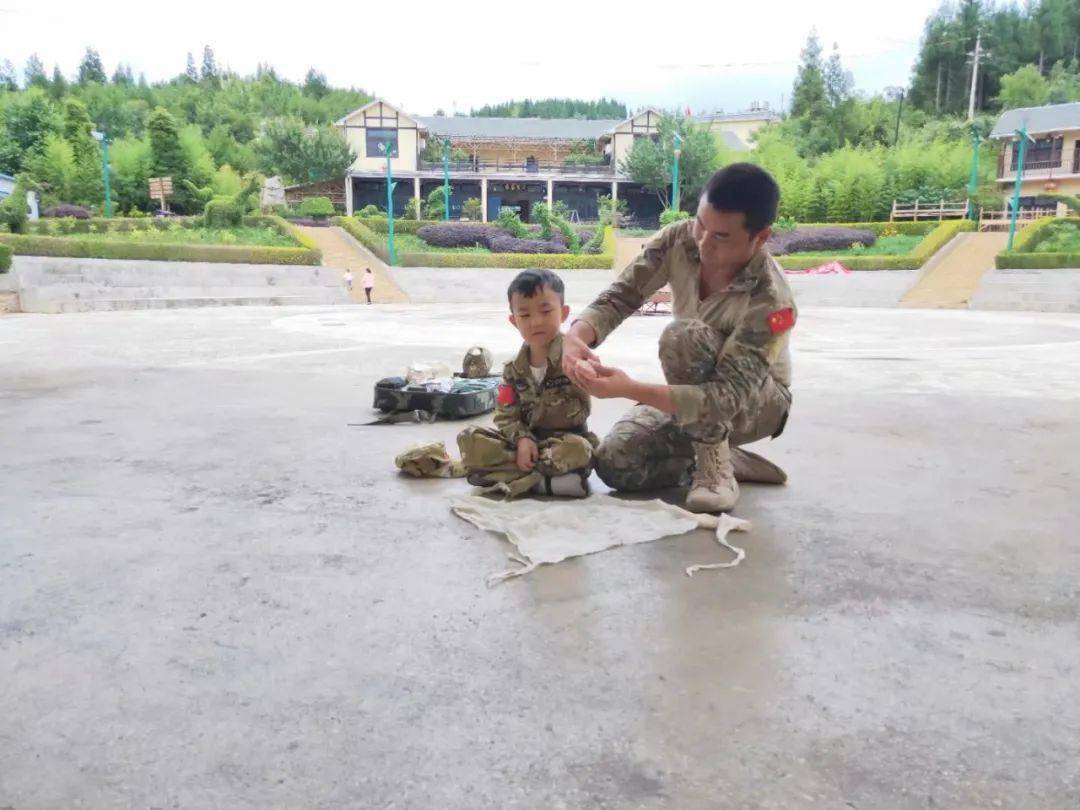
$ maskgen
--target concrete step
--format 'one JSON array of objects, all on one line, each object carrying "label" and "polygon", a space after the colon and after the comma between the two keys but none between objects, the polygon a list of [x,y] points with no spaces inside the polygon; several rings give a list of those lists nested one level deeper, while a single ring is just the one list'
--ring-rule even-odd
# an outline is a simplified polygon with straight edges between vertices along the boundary
[{"label": "concrete step", "polygon": [[250,305],[313,305],[350,303],[337,270],[319,266],[292,266],[58,258],[16,256],[12,271],[22,311],[42,313],[78,312],[107,310]]},{"label": "concrete step", "polygon": [[22,304],[22,311],[49,314],[108,311],[244,306],[306,306],[337,305],[350,302],[339,300],[330,300],[325,296],[306,294],[295,295],[227,296],[175,298],[170,297],[109,299],[103,298],[67,300],[57,300],[49,302],[32,302],[34,309]]}]

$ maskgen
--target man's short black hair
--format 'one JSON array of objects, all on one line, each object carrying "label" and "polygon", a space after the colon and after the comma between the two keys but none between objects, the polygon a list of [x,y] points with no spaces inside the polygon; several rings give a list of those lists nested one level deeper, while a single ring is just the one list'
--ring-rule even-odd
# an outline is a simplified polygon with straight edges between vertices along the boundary
[{"label": "man's short black hair", "polygon": [[738,163],[729,165],[713,174],[706,184],[703,193],[710,205],[718,211],[743,213],[747,230],[753,235],[772,225],[776,219],[780,196],[779,187],[771,175],[759,166],[747,163]]},{"label": "man's short black hair", "polygon": [[527,298],[531,298],[545,288],[555,291],[559,296],[560,304],[564,303],[564,283],[558,275],[549,269],[529,269],[523,271],[516,276],[509,286],[507,293],[508,301],[512,301],[512,297],[515,293]]}]

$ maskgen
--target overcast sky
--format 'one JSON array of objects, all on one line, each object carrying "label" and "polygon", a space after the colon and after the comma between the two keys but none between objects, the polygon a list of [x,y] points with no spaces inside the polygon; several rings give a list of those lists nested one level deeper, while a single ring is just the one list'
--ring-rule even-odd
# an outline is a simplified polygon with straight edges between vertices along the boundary
[{"label": "overcast sky", "polygon": [[448,112],[523,97],[613,97],[632,105],[735,111],[758,101],[778,107],[788,96],[808,30],[815,26],[827,53],[835,41],[861,92],[908,83],[924,21],[940,0],[915,0],[884,6],[857,0],[714,2],[657,3],[648,13],[624,11],[631,3],[550,1],[546,3],[476,0],[466,3],[335,1],[281,4],[191,1],[179,3],[0,0],[0,59],[10,59],[21,72],[28,56],[36,51],[50,73],[54,63],[71,76],[88,44],[98,49],[109,74],[121,60],[154,81],[182,73],[188,50],[200,64],[203,44],[212,46],[219,64],[246,75],[261,61],[274,65],[280,75],[299,81],[311,66],[323,72],[334,86],[356,86],[418,114],[430,114],[440,107]]}]

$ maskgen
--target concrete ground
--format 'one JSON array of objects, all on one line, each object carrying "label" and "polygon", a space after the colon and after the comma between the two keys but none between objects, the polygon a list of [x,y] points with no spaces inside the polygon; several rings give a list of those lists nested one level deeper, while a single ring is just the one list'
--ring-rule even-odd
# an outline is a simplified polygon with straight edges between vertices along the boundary
[{"label": "concrete ground", "polygon": [[[396,476],[391,457],[417,439],[452,439],[460,425],[348,427],[369,417],[372,382],[420,358],[455,362],[470,343],[486,343],[506,358],[515,343],[502,306],[448,305],[7,315],[0,328],[0,808],[285,808],[1066,808],[1080,805],[1079,633],[1080,317],[1071,315],[803,307],[795,342],[795,409],[785,435],[764,450],[792,475],[787,488],[746,486],[736,514],[754,521],[742,567],[685,577],[685,565],[725,558],[704,531],[567,562],[488,590],[483,576],[506,567],[507,543],[450,515],[448,500],[467,490],[463,481],[411,481]],[[664,318],[634,318],[602,349],[605,359],[656,380],[655,342]],[[600,402],[592,427],[607,430],[626,403]]]}]

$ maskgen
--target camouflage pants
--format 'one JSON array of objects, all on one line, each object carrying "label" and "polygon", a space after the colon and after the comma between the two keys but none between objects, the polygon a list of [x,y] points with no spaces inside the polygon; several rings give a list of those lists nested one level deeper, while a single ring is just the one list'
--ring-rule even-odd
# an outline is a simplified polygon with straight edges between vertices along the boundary
[{"label": "camouflage pants", "polygon": [[533,471],[527,472],[518,469],[516,461],[516,446],[496,430],[474,425],[466,428],[459,434],[457,439],[463,465],[467,473],[481,473],[486,483],[493,485],[504,485],[499,488],[512,497],[526,492],[546,476],[556,476],[574,471],[591,468],[593,457],[595,437],[570,433],[556,433],[538,440],[539,459]]},{"label": "camouflage pants", "polygon": [[[693,441],[718,442],[728,438],[733,447],[777,435],[783,428],[791,403],[791,395],[787,389],[768,376],[750,404],[736,415],[730,423],[677,425],[674,416],[647,405],[636,405],[620,419],[601,443],[595,454],[597,475],[609,486],[620,491],[640,491],[687,485],[693,469]],[[699,320],[675,320],[665,329],[660,341],[660,360],[668,384],[699,384],[717,379],[717,361],[723,340],[718,332]]]}]

